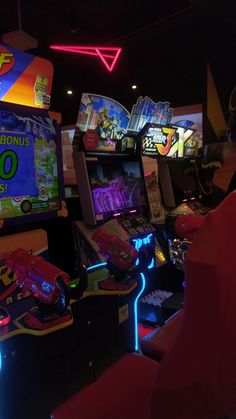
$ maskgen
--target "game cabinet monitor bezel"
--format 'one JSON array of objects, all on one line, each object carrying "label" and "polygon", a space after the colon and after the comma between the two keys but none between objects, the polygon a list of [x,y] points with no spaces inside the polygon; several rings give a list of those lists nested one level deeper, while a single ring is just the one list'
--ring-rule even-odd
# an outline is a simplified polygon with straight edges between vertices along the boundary
[{"label": "game cabinet monitor bezel", "polygon": [[[74,161],[77,177],[80,200],[84,222],[88,225],[96,225],[107,221],[113,218],[120,218],[123,216],[132,215],[132,213],[141,213],[145,216],[148,216],[149,208],[142,164],[140,160],[136,156],[124,155],[101,155],[97,154],[97,156],[87,155],[83,152],[79,151],[73,153]],[[89,167],[97,165],[103,166],[106,165],[110,165],[110,167],[117,165],[122,165],[122,162],[127,163],[133,162],[137,165],[140,177],[138,177],[141,181],[140,205],[132,205],[128,208],[124,207],[118,207],[106,212],[96,214],[94,199],[94,195],[92,191],[91,171]]]},{"label": "game cabinet monitor bezel", "polygon": [[[27,107],[0,102],[0,112],[4,112],[10,114],[5,117],[5,126],[0,126],[2,135],[4,131],[9,134],[18,133],[21,139],[21,146],[23,143],[23,138],[30,138],[30,145],[31,149],[30,153],[26,156],[24,165],[18,164],[16,175],[19,170],[21,166],[21,173],[24,177],[26,184],[28,180],[27,174],[23,174],[27,167],[33,179],[29,180],[30,187],[25,187],[19,179],[15,178],[16,186],[12,181],[13,188],[11,194],[7,199],[6,190],[3,197],[0,196],[0,202],[6,200],[13,208],[13,203],[16,207],[16,209],[9,207],[10,212],[6,215],[0,207],[0,218],[4,227],[11,225],[37,222],[41,220],[54,218],[58,216],[63,207],[64,192],[63,185],[63,173],[60,130],[60,125],[53,116],[50,117],[50,112],[46,110]],[[43,204],[42,193],[39,197],[39,188],[43,185],[44,179],[47,184],[45,200]],[[44,154],[44,163],[36,165],[36,149],[38,149],[37,156],[40,157],[40,153]],[[20,147],[16,147],[18,143],[14,140],[9,147],[17,153]],[[25,191],[20,195],[17,194],[13,196],[15,190],[19,190],[20,184]],[[39,130],[42,126],[41,135],[33,133],[34,126]],[[24,149],[17,157],[24,158]],[[28,205],[23,206],[22,201],[27,201]],[[47,173],[48,164],[52,173]],[[34,166],[29,163],[29,154],[32,162]],[[51,145],[44,148],[45,142]],[[45,168],[45,175],[39,171],[43,172],[43,165]],[[42,176],[43,182],[40,181],[40,176]],[[43,192],[43,186],[40,190],[40,193]],[[33,193],[25,193],[30,190]],[[45,148],[49,150],[46,154]],[[51,132],[49,128],[51,123]],[[49,136],[47,141],[45,137]],[[40,146],[40,137],[42,141]],[[10,163],[6,163],[9,167]],[[33,170],[35,171],[32,176]],[[6,140],[4,139],[6,145]]]}]

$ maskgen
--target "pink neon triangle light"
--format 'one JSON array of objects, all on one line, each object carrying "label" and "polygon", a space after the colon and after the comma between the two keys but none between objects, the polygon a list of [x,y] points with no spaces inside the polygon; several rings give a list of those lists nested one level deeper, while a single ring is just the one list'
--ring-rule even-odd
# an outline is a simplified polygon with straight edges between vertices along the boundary
[{"label": "pink neon triangle light", "polygon": [[69,46],[55,45],[51,45],[50,48],[53,49],[75,53],[94,56],[98,56],[110,73],[114,68],[122,49],[117,47],[107,47],[85,46]]},{"label": "pink neon triangle light", "polygon": [[[97,52],[100,58],[108,70],[109,71],[111,72],[113,69],[116,63],[121,52],[121,48],[114,48],[113,50],[115,53],[115,55],[109,57],[103,53],[101,52],[105,50],[101,48],[99,48],[98,47]],[[108,63],[107,59],[111,59],[110,65],[109,63]]]}]

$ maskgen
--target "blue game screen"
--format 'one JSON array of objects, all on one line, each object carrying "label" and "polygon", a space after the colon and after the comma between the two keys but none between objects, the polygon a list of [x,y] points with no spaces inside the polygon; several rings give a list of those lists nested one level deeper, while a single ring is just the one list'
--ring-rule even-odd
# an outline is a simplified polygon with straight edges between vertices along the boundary
[{"label": "blue game screen", "polygon": [[10,111],[0,110],[0,219],[16,217],[26,215],[58,210],[60,207],[60,199],[58,173],[57,138],[58,134],[56,121],[44,116],[28,115]]}]

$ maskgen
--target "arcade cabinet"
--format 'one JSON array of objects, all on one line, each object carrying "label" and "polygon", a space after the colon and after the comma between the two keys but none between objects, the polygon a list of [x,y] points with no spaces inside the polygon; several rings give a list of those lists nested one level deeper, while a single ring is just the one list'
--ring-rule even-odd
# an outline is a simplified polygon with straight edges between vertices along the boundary
[{"label": "arcade cabinet", "polygon": [[[64,397],[63,356],[63,350],[60,342],[65,336],[64,329],[72,324],[73,318],[68,299],[63,291],[61,297],[65,304],[62,311],[58,310],[53,301],[58,299],[53,292],[53,283],[56,272],[51,264],[42,259],[38,259],[40,254],[47,258],[48,244],[46,230],[41,228],[58,216],[63,215],[63,205],[59,126],[55,120],[51,119],[47,111],[1,103],[0,112],[1,183],[0,216],[2,223],[0,243],[1,263],[0,290],[0,306],[10,315],[8,324],[0,323],[0,341],[1,363],[0,379],[1,383],[1,417],[12,418],[16,408],[21,418],[33,413],[38,402],[38,394],[42,393],[45,398],[45,404],[39,407],[34,417],[42,417],[44,408],[51,405]],[[12,402],[11,387],[18,389]],[[35,257],[32,268],[29,259]],[[22,248],[22,252],[17,254],[18,248]],[[65,287],[69,286],[69,276]],[[60,292],[61,284],[55,293]],[[28,252],[35,254],[32,257]]]},{"label": "arcade cabinet", "polygon": [[[194,132],[192,128],[174,125],[163,125],[152,123],[146,123],[138,135],[138,141],[140,153],[146,159],[155,160],[162,203],[165,211],[165,221],[157,219],[154,223],[156,230],[156,234],[159,241],[166,250],[168,264],[158,272],[159,277],[164,279],[159,282],[161,290],[170,292],[169,296],[161,304],[161,308],[167,318],[176,311],[182,308],[183,302],[183,267],[179,264],[175,263],[177,258],[172,257],[174,253],[172,240],[176,237],[176,233],[173,228],[174,221],[178,213],[185,212],[194,212],[190,207],[199,195],[197,178],[194,158],[197,144],[193,136]],[[154,287],[142,302],[146,303],[150,301],[155,303],[156,295],[156,291]],[[160,200],[157,193],[156,199]],[[154,200],[151,195],[152,202]]]},{"label": "arcade cabinet", "polygon": [[[80,133],[80,137],[75,137],[73,154],[78,181],[79,193],[84,221],[74,221],[76,246],[79,251],[82,260],[93,274],[93,281],[89,282],[89,292],[96,294],[96,304],[110,294],[110,298],[105,298],[108,304],[112,301],[115,315],[119,318],[118,329],[123,336],[123,340],[134,348],[135,334],[133,325],[134,319],[134,303],[138,291],[135,278],[128,278],[127,275],[122,276],[112,275],[111,271],[104,269],[105,260],[99,251],[99,247],[94,239],[94,237],[101,227],[109,235],[115,235],[125,243],[130,243],[139,252],[142,245],[149,247],[150,251],[147,262],[147,268],[154,269],[155,261],[155,240],[154,229],[144,216],[147,210],[144,185],[141,164],[137,158],[127,152],[119,153],[115,151],[106,154],[98,151],[79,151],[86,133]],[[111,299],[113,294],[113,302]]]},{"label": "arcade cabinet", "polygon": [[[0,117],[0,218],[1,222],[0,235],[0,393],[0,417],[5,419],[34,417],[40,419],[49,413],[53,406],[70,394],[70,386],[76,385],[72,375],[78,368],[84,376],[89,374],[88,362],[81,355],[82,363],[77,359],[72,366],[73,347],[68,348],[78,324],[74,325],[68,290],[70,281],[68,274],[51,264],[47,230],[55,219],[66,216],[64,201],[60,132],[60,125],[55,115],[48,112],[52,75],[52,66],[48,61],[17,51],[12,48],[0,45],[0,54],[7,51],[9,62],[0,76],[1,88]],[[44,402],[39,402],[40,396]],[[78,376],[76,382],[78,387]],[[76,353],[78,357],[78,347]]]},{"label": "arcade cabinet", "polygon": [[[118,128],[107,138],[107,132],[101,129],[98,116],[104,106],[104,98],[96,95],[86,95],[86,100],[82,97],[79,115],[73,145],[73,155],[83,216],[83,221],[74,222],[76,245],[80,252],[81,258],[85,264],[92,267],[104,263],[104,257],[100,254],[99,249],[93,237],[100,228],[105,229],[107,233],[115,235],[126,242],[132,244],[138,252],[145,251],[147,264],[145,268],[147,279],[145,287],[147,291],[153,281],[157,284],[156,268],[165,264],[167,261],[156,237],[155,230],[149,220],[149,208],[141,157],[137,145],[136,136]],[[141,313],[139,305],[139,319],[149,322],[156,323],[160,320],[161,315],[160,302],[170,296],[170,292],[161,291],[158,295],[157,305],[150,315],[149,304],[144,304],[145,309]],[[97,291],[111,291],[126,290],[129,286],[126,281],[113,281],[98,277],[94,285]],[[122,106],[112,101],[112,106],[107,105],[106,118],[112,118],[112,113],[119,105],[119,112],[124,112]],[[89,126],[86,121],[94,121]],[[137,267],[141,263],[138,258]],[[96,103],[100,104],[96,110]],[[157,312],[153,317],[153,311]]]}]

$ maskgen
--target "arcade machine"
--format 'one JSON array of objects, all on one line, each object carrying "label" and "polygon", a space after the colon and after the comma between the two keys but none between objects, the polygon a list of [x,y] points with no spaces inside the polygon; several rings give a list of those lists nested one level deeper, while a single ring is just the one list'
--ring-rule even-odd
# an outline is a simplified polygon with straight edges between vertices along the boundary
[{"label": "arcade machine", "polygon": [[48,253],[48,238],[44,227],[52,222],[55,218],[66,216],[66,211],[63,201],[63,183],[61,157],[60,126],[54,116],[48,110],[52,77],[52,65],[47,61],[15,50],[4,45],[0,45],[0,55],[3,65],[0,73],[1,91],[0,114],[0,218],[1,222],[0,235],[0,392],[0,417],[5,419],[34,417],[40,419],[50,412],[52,406],[63,400],[68,392],[66,376],[71,377],[68,361],[71,355],[66,344],[72,331],[73,318],[69,295],[69,275],[47,261]]},{"label": "arcade machine", "polygon": [[[140,301],[140,311],[149,311],[148,320],[157,318],[156,312],[159,310],[163,315],[164,320],[182,307],[183,297],[183,272],[176,269],[171,258],[172,254],[169,248],[169,236],[166,227],[166,218],[168,218],[168,209],[176,208],[186,198],[193,198],[192,194],[197,193],[197,184],[194,180],[195,165],[190,159],[194,157],[196,141],[193,137],[194,131],[189,123],[184,127],[183,121],[178,125],[170,124],[173,117],[173,110],[169,106],[168,102],[153,103],[149,98],[140,98],[133,108],[129,129],[136,130],[138,152],[142,157],[143,164],[145,171],[145,178],[150,209],[150,219],[155,229],[156,236],[164,252],[167,263],[159,267],[157,272],[158,280],[158,287],[154,280],[150,282],[150,287]],[[177,163],[175,175],[171,177],[170,172],[173,162]],[[174,186],[174,182],[183,192],[183,196],[177,195]],[[176,172],[177,168],[179,172],[179,179]],[[151,166],[151,170],[146,169]]]},{"label": "arcade machine", "polygon": [[[149,221],[149,208],[141,159],[137,149],[136,136],[133,131],[127,132],[130,116],[127,110],[121,105],[111,99],[96,95],[84,94],[82,98],[73,145],[73,155],[83,216],[83,221],[78,221],[74,223],[76,244],[81,254],[81,258],[86,265],[95,266],[104,263],[104,259],[100,252],[94,237],[101,227],[109,234],[115,235],[124,241],[133,245],[137,251],[146,252],[146,275],[148,279],[145,284],[146,289],[156,277],[156,268],[166,263],[166,258],[156,238],[155,229]],[[114,281],[109,275],[109,280],[99,277],[94,285],[99,293],[111,291],[117,292],[128,291],[130,286],[135,284],[132,278],[130,284],[120,278]],[[139,313],[139,318],[147,322],[148,312]],[[158,298],[163,300],[169,296],[169,292],[161,292]],[[151,322],[156,323],[160,320],[161,312],[157,309],[158,313]],[[136,264],[141,263],[138,257]]]},{"label": "arcade machine", "polygon": [[[127,132],[133,133],[137,140],[137,153],[142,157],[148,201],[150,210],[149,218],[155,229],[155,235],[165,257],[165,263],[160,265],[156,275],[159,281],[149,281],[149,285],[140,300],[140,313],[146,312],[146,319],[160,324],[158,317],[158,312],[163,314],[164,319],[180,308],[183,300],[182,284],[183,280],[183,272],[177,271],[171,262],[169,249],[168,236],[166,232],[166,219],[169,209],[175,208],[187,198],[193,198],[195,192],[197,195],[197,184],[194,179],[195,165],[190,159],[194,157],[196,140],[193,136],[194,131],[191,123],[183,124],[184,120],[177,121],[175,125],[171,124],[174,113],[168,102],[153,102],[149,97],[140,98],[133,107]],[[182,190],[183,194],[178,196],[174,183]],[[175,175],[171,176],[171,169],[175,171]],[[174,169],[172,167],[172,162],[176,163]]]},{"label": "arcade machine", "polygon": [[[129,119],[128,111],[121,105],[111,99],[96,95],[83,94],[73,145],[73,155],[83,216],[83,222],[76,223],[81,249],[90,243],[91,249],[84,251],[86,266],[101,261],[96,245],[91,244],[90,237],[101,223],[105,229],[125,240],[132,241],[138,250],[142,241],[151,242],[154,229],[145,217],[148,213],[148,207],[141,163],[136,154],[135,139],[124,136],[126,131]],[[108,125],[107,119],[113,122],[112,131],[105,127]],[[140,241],[135,239],[140,235]],[[87,120],[91,120],[88,126]],[[154,263],[152,257],[150,263]]]},{"label": "arcade machine", "polygon": [[[159,221],[156,224],[157,231],[162,230],[169,248],[170,261],[177,269],[173,270],[169,277],[173,277],[173,284],[179,285],[176,289],[173,287],[173,295],[161,304],[163,311],[167,312],[171,312],[173,307],[177,310],[181,308],[183,300],[183,282],[184,260],[186,254],[191,244],[188,240],[179,240],[183,237],[178,237],[174,227],[176,219],[180,214],[191,214],[202,213],[205,209],[199,200],[200,193],[196,163],[196,157],[199,146],[201,146],[201,137],[199,133],[195,137],[195,132],[196,124],[180,115],[173,119],[173,123],[166,124],[146,123],[139,133],[138,138],[141,154],[146,158],[155,159],[158,169],[158,178],[163,205],[165,209],[165,222],[162,226]],[[199,114],[197,113],[195,120],[199,120]],[[199,110],[199,107],[194,107],[193,111]],[[144,303],[150,296],[143,300]]]}]

